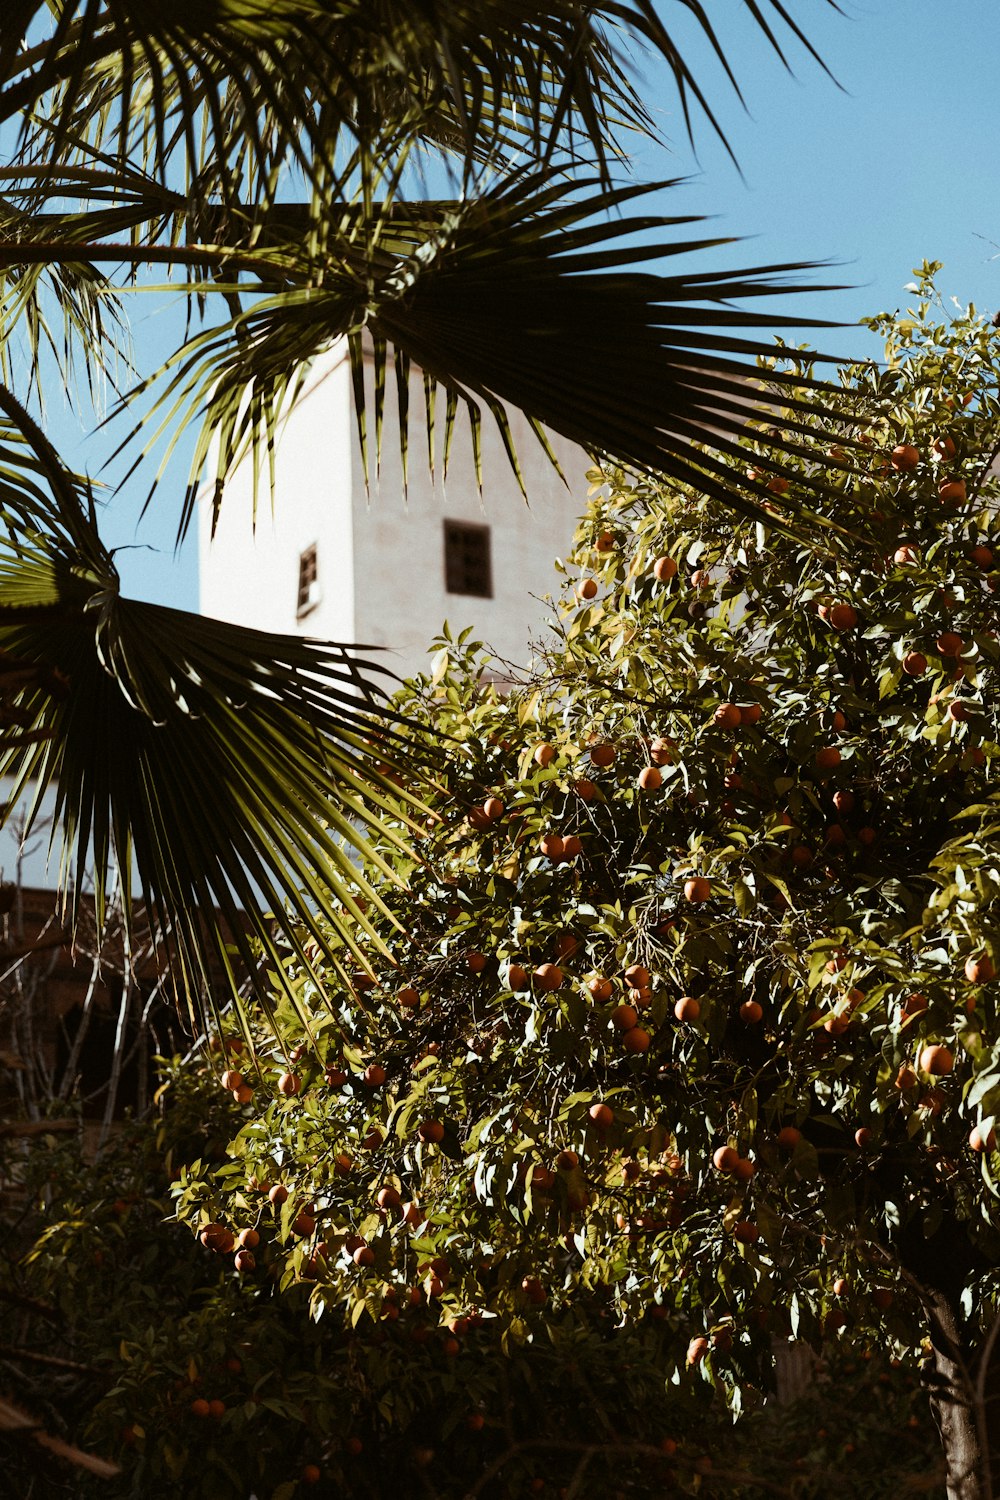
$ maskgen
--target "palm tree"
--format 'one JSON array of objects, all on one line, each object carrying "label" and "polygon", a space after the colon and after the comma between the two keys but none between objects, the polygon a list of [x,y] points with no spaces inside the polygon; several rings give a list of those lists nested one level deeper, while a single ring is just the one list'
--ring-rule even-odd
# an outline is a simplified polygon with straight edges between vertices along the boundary
[{"label": "palm tree", "polygon": [[[306,968],[319,950],[347,979],[374,895],[363,870],[376,857],[367,833],[390,815],[400,841],[418,825],[420,798],[397,787],[405,729],[351,647],[278,638],[122,598],[113,558],[99,539],[90,481],[70,472],[29,410],[37,391],[14,392],[12,338],[26,329],[38,379],[43,349],[94,372],[112,367],[124,327],[119,292],[149,287],[148,267],[161,266],[192,305],[193,330],[165,366],[124,395],[120,415],[144,393],[148,408],[122,441],[139,466],[161,432],[172,442],[191,423],[199,432],[178,531],[190,525],[197,481],[211,455],[217,508],[234,465],[249,451],[258,463],[312,359],[342,338],[350,345],[360,431],[380,435],[390,354],[402,403],[411,361],[424,372],[427,406],[419,421],[432,437],[439,391],[449,438],[457,408],[467,408],[477,457],[482,408],[499,424],[516,470],[504,405],[524,410],[543,446],[549,428],[634,469],[691,480],[745,513],[774,497],[733,465],[747,413],[746,377],[765,331],[793,323],[753,311],[753,300],[807,269],[799,265],[669,274],[639,265],[718,245],[689,218],[650,213],[643,200],[654,187],[618,184],[629,132],[653,133],[653,122],[629,75],[627,48],[639,46],[667,60],[689,127],[693,108],[719,128],[702,88],[652,1],[381,0],[7,0],[0,26],[0,128],[16,146],[0,174],[0,509],[8,543],[0,559],[0,767],[18,794],[54,789],[71,917],[91,867],[100,923],[116,876],[131,909],[133,872],[184,999],[198,1014],[212,973],[257,972],[263,1000],[293,954]],[[773,376],[788,401],[760,467],[780,476],[800,419],[827,408],[826,388],[792,370]],[[781,31],[813,50],[783,0],[743,0],[750,17],[781,56]],[[702,32],[737,86],[702,0],[670,0],[667,11]],[[377,377],[370,411],[362,377],[362,337],[374,342]],[[415,417],[401,405],[402,447]],[[426,181],[446,184],[447,196],[427,197]]]}]

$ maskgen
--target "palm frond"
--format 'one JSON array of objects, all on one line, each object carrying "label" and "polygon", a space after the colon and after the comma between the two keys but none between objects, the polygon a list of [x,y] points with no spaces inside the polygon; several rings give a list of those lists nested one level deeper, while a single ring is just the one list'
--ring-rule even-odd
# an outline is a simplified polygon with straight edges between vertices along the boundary
[{"label": "palm frond", "polygon": [[[762,481],[744,479],[739,445],[755,400],[756,359],[776,352],[760,331],[826,323],[753,310],[758,298],[804,290],[802,264],[667,275],[637,269],[645,261],[688,255],[732,242],[722,238],[685,238],[636,244],[634,237],[698,224],[691,216],[627,215],[621,211],[650,188],[604,189],[596,179],[586,197],[554,170],[525,172],[470,204],[424,204],[424,221],[396,219],[388,230],[348,213],[318,262],[305,255],[300,241],[243,254],[242,263],[259,277],[215,285],[244,299],[234,317],[193,337],[164,367],[156,403],[162,423],[146,447],[196,414],[202,423],[180,530],[189,526],[202,468],[214,451],[218,497],[232,468],[249,453],[257,470],[310,362],[346,335],[349,344],[363,451],[380,451],[388,351],[421,370],[447,393],[446,460],[456,404],[466,404],[475,442],[483,405],[494,416],[517,473],[504,410],[516,406],[535,422],[621,464],[700,486],[743,513],[761,517],[761,503],[775,501]],[[821,381],[775,370],[768,383],[784,391],[782,426],[760,434],[773,474],[783,474],[783,460],[801,453],[794,434],[806,419],[825,418],[836,441],[843,442],[843,393]],[[368,396],[362,374],[364,328],[374,349],[374,388]],[[820,470],[804,480],[796,464],[796,489],[824,487]],[[411,414],[405,403],[398,408],[404,451]],[[218,247],[193,247],[177,256],[222,255]]]},{"label": "palm frond", "polygon": [[400,725],[369,677],[377,669],[338,645],[264,634],[175,610],[121,599],[113,560],[100,542],[80,479],[63,470],[53,450],[10,393],[0,386],[0,520],[7,542],[0,554],[0,693],[16,716],[17,728],[0,739],[0,774],[11,779],[10,804],[27,794],[35,808],[54,790],[54,823],[61,831],[60,881],[74,925],[88,874],[93,881],[99,927],[103,925],[113,881],[120,883],[127,922],[133,921],[133,867],[155,936],[173,963],[180,993],[195,1017],[204,1003],[221,1003],[212,975],[228,975],[234,996],[245,969],[265,1005],[270,985],[282,983],[288,950],[308,964],[307,938],[319,944],[342,974],[361,934],[382,947],[364,911],[365,902],[386,911],[364,868],[390,872],[369,841],[368,829],[406,849],[402,831],[421,807],[416,795],[399,789],[394,754]]}]

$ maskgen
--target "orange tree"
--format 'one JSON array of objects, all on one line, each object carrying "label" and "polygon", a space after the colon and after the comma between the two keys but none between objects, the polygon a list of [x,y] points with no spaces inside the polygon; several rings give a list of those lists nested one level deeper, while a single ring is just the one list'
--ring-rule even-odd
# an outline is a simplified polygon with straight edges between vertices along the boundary
[{"label": "orange tree", "polygon": [[[829,531],[809,541],[733,517],[690,490],[605,476],[579,532],[553,634],[530,680],[505,692],[488,685],[474,643],[444,639],[430,674],[403,694],[404,709],[452,751],[418,861],[398,868],[410,884],[393,928],[371,909],[357,933],[389,942],[394,960],[357,973],[352,990],[300,981],[311,1036],[287,1012],[285,1052],[260,1051],[239,1081],[228,1164],[190,1172],[178,1184],[178,1211],[197,1233],[256,1229],[262,1244],[244,1275],[307,1284],[316,1314],[333,1308],[359,1329],[411,1322],[457,1355],[470,1337],[505,1351],[539,1344],[572,1361],[576,1340],[656,1324],[660,1381],[715,1386],[737,1411],[758,1398],[781,1342],[876,1344],[922,1359],[955,1500],[989,1496],[998,1237],[995,1114],[1000,1112],[1000,1043],[996,1039],[1000,817],[995,793],[997,617],[992,529],[996,497],[998,335],[971,310],[949,323],[924,265],[910,316],[873,322],[887,337],[887,362],[847,377],[865,413],[828,500]],[[495,1404],[471,1363],[459,1383],[470,1401]],[[806,476],[818,461],[805,426],[799,460]],[[753,424],[742,461],[758,469]]]}]

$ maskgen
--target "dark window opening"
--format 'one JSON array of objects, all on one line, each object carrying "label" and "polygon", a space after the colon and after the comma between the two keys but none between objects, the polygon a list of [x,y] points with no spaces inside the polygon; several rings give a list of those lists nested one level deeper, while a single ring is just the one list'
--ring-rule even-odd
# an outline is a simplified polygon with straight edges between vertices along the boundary
[{"label": "dark window opening", "polygon": [[445,521],[444,528],[446,588],[449,593],[491,598],[493,594],[492,583],[489,527],[459,522]]},{"label": "dark window opening", "polygon": [[306,614],[320,602],[320,590],[318,576],[317,545],[313,544],[300,554],[297,602],[297,618]]}]

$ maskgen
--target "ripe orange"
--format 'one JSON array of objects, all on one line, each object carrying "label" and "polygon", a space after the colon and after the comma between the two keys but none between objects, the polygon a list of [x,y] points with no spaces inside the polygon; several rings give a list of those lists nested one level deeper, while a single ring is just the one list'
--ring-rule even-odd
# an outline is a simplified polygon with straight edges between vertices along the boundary
[{"label": "ripe orange", "polygon": [[564,842],[562,836],[554,832],[547,832],[540,837],[538,846],[541,853],[547,858],[554,862],[558,861],[564,854]]},{"label": "ripe orange", "polygon": [[576,590],[578,596],[581,600],[588,601],[594,598],[598,591],[598,585],[595,579],[591,578],[582,579],[577,585]]},{"label": "ripe orange", "polygon": [[288,1190],[283,1184],[279,1183],[271,1187],[268,1194],[269,1200],[274,1207],[279,1207],[287,1201],[288,1197]]},{"label": "ripe orange", "polygon": [[221,1400],[217,1398],[209,1401],[208,1406],[209,1409],[208,1414],[213,1420],[220,1420],[225,1413],[226,1409],[225,1403]]},{"label": "ripe orange", "polygon": [[760,1231],[756,1225],[747,1221],[739,1221],[734,1225],[732,1233],[737,1242],[746,1245],[752,1245],[758,1240]]},{"label": "ripe orange", "polygon": [[992,567],[994,559],[994,555],[993,551],[990,547],[983,545],[978,545],[972,549],[970,556],[972,561],[981,568],[988,569]]},{"label": "ripe orange", "polygon": [[481,1431],[485,1423],[485,1418],[483,1414],[478,1412],[467,1414],[466,1421],[466,1426],[468,1430],[475,1431]]},{"label": "ripe orange", "polygon": [[789,481],[781,476],[772,476],[767,482],[767,489],[774,494],[782,495],[787,494],[790,488]]},{"label": "ripe orange", "polygon": [[222,1086],[231,1091],[235,1091],[239,1089],[243,1081],[243,1076],[239,1071],[233,1070],[227,1070],[222,1074],[221,1081]]},{"label": "ripe orange", "polygon": [[546,991],[554,991],[560,988],[564,980],[564,973],[558,966],[550,963],[543,963],[534,970],[534,978],[541,988]]},{"label": "ripe orange", "polygon": [[598,789],[595,783],[588,778],[579,778],[574,783],[574,789],[579,797],[585,802],[591,802],[597,794]]},{"label": "ripe orange", "polygon": [[714,721],[720,728],[731,729],[738,727],[742,721],[742,715],[739,707],[732,703],[723,703],[714,711]]},{"label": "ripe orange", "polygon": [[192,1415],[202,1419],[209,1417],[210,1413],[210,1405],[208,1401],[199,1397],[191,1401],[190,1408]]},{"label": "ripe orange", "polygon": [[675,1017],[680,1021],[691,1023],[696,1022],[700,1015],[700,1003],[695,997],[682,997],[675,1003],[674,1010]]},{"label": "ripe orange", "polygon": [[908,544],[898,547],[893,556],[893,561],[898,567],[915,566],[920,560],[920,555],[918,549],[912,545]]},{"label": "ripe orange", "polygon": [[485,968],[487,964],[487,959],[486,955],[478,951],[472,951],[466,955],[466,963],[469,970],[474,973],[481,973]]},{"label": "ripe orange", "polygon": [[933,452],[939,460],[945,460],[953,458],[956,452],[956,446],[954,441],[949,435],[943,435],[935,440],[933,444]]},{"label": "ripe orange", "polygon": [[614,549],[615,541],[613,533],[605,529],[600,532],[597,537],[594,544],[596,550],[600,552],[608,552]]},{"label": "ripe orange", "polygon": [[348,1075],[344,1069],[338,1067],[328,1067],[325,1075],[328,1086],[332,1088],[342,1088],[347,1081]]},{"label": "ripe orange", "polygon": [[509,963],[507,970],[507,985],[514,992],[523,992],[529,988],[529,981],[527,972],[523,966],[517,963]]},{"label": "ripe orange", "polygon": [[936,647],[940,656],[950,658],[959,656],[964,648],[963,638],[953,632],[944,632],[936,639]]},{"label": "ripe orange", "polygon": [[856,610],[851,605],[844,603],[837,603],[830,607],[828,616],[830,625],[838,631],[846,631],[854,628],[857,624],[858,618]]},{"label": "ripe orange", "polygon": [[908,675],[916,677],[926,672],[928,663],[925,655],[918,651],[910,651],[903,657],[903,671]]},{"label": "ripe orange", "polygon": [[401,1196],[397,1188],[391,1185],[385,1185],[377,1194],[376,1201],[379,1208],[388,1212],[393,1212],[401,1208]]},{"label": "ripe orange", "polygon": [[568,834],[563,839],[562,859],[568,860],[579,856],[583,851],[583,847],[581,839],[576,834]]},{"label": "ripe orange", "polygon": [[954,1063],[954,1057],[949,1048],[938,1044],[931,1044],[923,1048],[919,1054],[918,1065],[921,1071],[934,1075],[941,1076],[949,1074],[953,1071]]},{"label": "ripe orange", "polygon": [[833,769],[841,763],[842,757],[840,749],[836,746],[822,746],[815,753],[815,763],[818,769],[823,770]]},{"label": "ripe orange", "polygon": [[988,983],[996,977],[995,965],[988,954],[971,955],[966,961],[964,967],[965,978],[971,983],[976,984]]},{"label": "ripe orange", "polygon": [[649,1049],[651,1042],[650,1032],[641,1027],[635,1026],[624,1032],[622,1041],[625,1051],[636,1054],[643,1053]]},{"label": "ripe orange", "polygon": [[579,1156],[575,1151],[567,1148],[560,1151],[556,1157],[556,1166],[559,1171],[568,1172],[573,1171],[579,1164]]},{"label": "ripe orange", "polygon": [[711,889],[710,882],[704,877],[698,876],[687,879],[683,887],[685,899],[694,904],[704,903],[711,897]]},{"label": "ripe orange", "polygon": [[363,1452],[363,1444],[360,1438],[355,1436],[351,1436],[345,1439],[344,1445],[345,1451],[351,1456],[357,1457]]},{"label": "ripe orange", "polygon": [[616,757],[616,751],[614,745],[606,742],[602,742],[592,746],[589,751],[590,760],[598,767],[606,768],[612,765]]},{"label": "ripe orange", "polygon": [[612,1013],[611,1020],[615,1027],[624,1031],[628,1031],[638,1026],[638,1012],[632,1005],[622,1003]]},{"label": "ripe orange", "polygon": [[895,1087],[903,1093],[915,1087],[919,1080],[913,1068],[907,1064],[902,1064],[898,1070],[895,1081]]},{"label": "ripe orange", "polygon": [[533,753],[533,759],[540,767],[545,768],[549,766],[555,758],[557,753],[554,747],[548,742],[542,742],[535,747]]},{"label": "ripe orange", "polygon": [[287,1097],[293,1096],[299,1092],[301,1088],[301,1080],[298,1075],[291,1073],[284,1073],[279,1076],[277,1086],[279,1092]]},{"label": "ripe orange", "polygon": [[713,1165],[719,1171],[726,1174],[732,1174],[741,1159],[738,1152],[730,1144],[718,1147],[713,1155]]},{"label": "ripe orange", "polygon": [[236,1251],[234,1258],[235,1269],[241,1274],[250,1272],[254,1270],[256,1266],[256,1260],[252,1250],[242,1248]]},{"label": "ripe orange", "polygon": [[654,765],[659,766],[672,763],[676,749],[676,744],[672,739],[660,736],[652,740],[649,752],[651,761]]},{"label": "ripe orange", "polygon": [[902,1003],[901,1009],[904,1016],[910,1017],[925,1011],[928,1007],[928,1001],[925,995],[918,993],[913,993],[906,996]]},{"label": "ripe orange", "polygon": [[405,986],[398,992],[397,999],[399,1004],[407,1009],[414,1009],[418,1007],[419,1003],[419,993],[413,986]]},{"label": "ripe orange", "polygon": [[891,466],[898,472],[905,473],[914,471],[920,462],[919,450],[911,445],[905,444],[898,444],[892,450],[890,457]]},{"label": "ripe orange", "polygon": [[253,1097],[253,1090],[251,1086],[244,1082],[237,1088],[232,1091],[234,1100],[241,1106],[249,1103]]},{"label": "ripe orange", "polygon": [[365,1068],[363,1075],[364,1083],[370,1087],[380,1087],[385,1083],[386,1077],[386,1071],[380,1064],[372,1063]]},{"label": "ripe orange", "polygon": [[686,1358],[687,1365],[691,1366],[701,1363],[709,1352],[709,1340],[704,1337],[695,1337],[689,1343]]},{"label": "ripe orange", "polygon": [[655,559],[652,567],[652,571],[657,581],[665,583],[670,581],[677,573],[677,563],[670,555],[663,555]]},{"label": "ripe orange", "polygon": [[437,1120],[425,1120],[418,1125],[418,1136],[424,1143],[440,1143],[443,1139],[445,1131],[443,1123]]},{"label": "ripe orange", "polygon": [[739,1008],[740,1018],[747,1024],[757,1024],[763,1019],[763,1007],[755,1000],[751,999],[742,1003]]},{"label": "ripe orange", "polygon": [[237,1239],[239,1246],[244,1248],[253,1249],[258,1246],[260,1238],[258,1231],[252,1228],[246,1228],[239,1232]]},{"label": "ripe orange", "polygon": [[993,1126],[985,1136],[980,1127],[976,1126],[971,1131],[969,1137],[970,1148],[977,1153],[991,1153],[997,1150],[997,1139]]},{"label": "ripe orange", "polygon": [[854,793],[848,789],[841,789],[834,793],[833,799],[833,804],[837,811],[842,814],[848,814],[853,810],[855,802]]},{"label": "ripe orange", "polygon": [[592,1124],[599,1130],[610,1128],[614,1121],[614,1113],[611,1107],[605,1103],[599,1102],[590,1106],[588,1113]]},{"label": "ripe orange", "polygon": [[748,1181],[755,1175],[755,1165],[753,1161],[749,1159],[740,1158],[733,1168],[733,1175],[740,1181]]},{"label": "ripe orange", "polygon": [[776,1137],[777,1144],[783,1149],[792,1150],[798,1145],[802,1138],[801,1132],[796,1126],[786,1125],[779,1130]]},{"label": "ripe orange", "polygon": [[491,796],[484,801],[483,810],[487,817],[492,821],[496,820],[502,816],[504,812],[504,804],[501,799]]},{"label": "ripe orange", "polygon": [[354,1250],[352,1254],[352,1259],[356,1266],[360,1268],[365,1268],[374,1264],[375,1258],[374,1252],[368,1245],[361,1245]]},{"label": "ripe orange", "polygon": [[652,765],[648,765],[641,770],[637,778],[637,785],[641,790],[655,791],[661,788],[663,779],[661,771]]},{"label": "ripe orange", "polygon": [[322,1471],[319,1466],[312,1464],[306,1464],[301,1471],[301,1481],[306,1484],[312,1485],[320,1482],[322,1478]]},{"label": "ripe orange", "polygon": [[939,497],[945,504],[956,505],[963,503],[967,496],[965,480],[959,479],[944,479],[939,483],[938,490]]},{"label": "ripe orange", "polygon": [[586,986],[592,998],[598,1003],[603,1003],[611,999],[613,989],[612,982],[608,979],[599,975],[593,975],[586,982]]},{"label": "ripe orange", "polygon": [[968,705],[962,700],[954,700],[948,704],[947,714],[954,722],[966,722],[970,717]]},{"label": "ripe orange", "polygon": [[865,1149],[870,1145],[872,1138],[872,1133],[870,1129],[866,1127],[859,1127],[855,1132],[855,1141],[859,1149]]},{"label": "ripe orange", "polygon": [[762,707],[760,703],[755,702],[750,704],[740,706],[741,723],[745,725],[753,725],[760,721],[762,714]]}]

